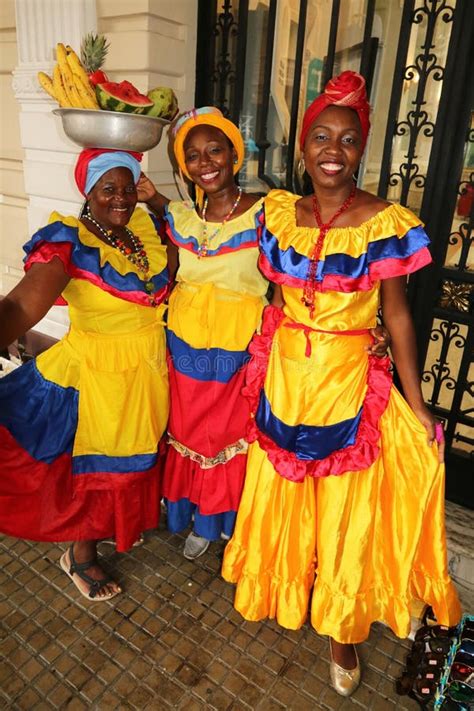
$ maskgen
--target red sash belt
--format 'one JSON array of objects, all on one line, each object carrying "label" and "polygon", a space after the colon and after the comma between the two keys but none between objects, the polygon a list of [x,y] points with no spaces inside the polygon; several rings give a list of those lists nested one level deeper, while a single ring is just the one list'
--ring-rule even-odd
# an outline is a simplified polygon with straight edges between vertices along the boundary
[{"label": "red sash belt", "polygon": [[368,334],[367,333],[371,330],[369,329],[341,330],[337,331],[318,329],[313,328],[301,323],[292,322],[283,324],[285,327],[299,330],[302,330],[306,338],[305,357],[310,357],[312,352],[311,342],[309,336],[310,332],[315,332],[347,336]]}]

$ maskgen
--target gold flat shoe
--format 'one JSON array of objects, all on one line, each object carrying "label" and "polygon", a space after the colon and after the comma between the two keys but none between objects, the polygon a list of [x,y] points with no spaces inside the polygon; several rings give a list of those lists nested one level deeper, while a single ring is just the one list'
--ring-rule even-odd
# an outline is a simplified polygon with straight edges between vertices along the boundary
[{"label": "gold flat shoe", "polygon": [[330,658],[330,675],[331,683],[336,692],[343,696],[350,696],[357,688],[360,682],[361,674],[359,660],[356,649],[354,649],[356,657],[356,667],[350,670],[346,670],[335,662],[333,658],[331,640],[329,640]]}]

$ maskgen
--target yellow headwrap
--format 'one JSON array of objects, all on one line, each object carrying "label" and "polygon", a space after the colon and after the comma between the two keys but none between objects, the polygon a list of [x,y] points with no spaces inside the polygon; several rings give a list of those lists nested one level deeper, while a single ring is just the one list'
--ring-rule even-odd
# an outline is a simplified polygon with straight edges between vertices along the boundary
[{"label": "yellow headwrap", "polygon": [[[220,110],[215,107],[202,107],[197,109],[193,109],[183,114],[176,123],[173,130],[174,136],[174,153],[179,167],[180,173],[191,179],[186,167],[185,161],[184,146],[185,140],[189,132],[195,127],[201,125],[207,125],[215,127],[219,129],[225,134],[232,144],[236,153],[237,159],[233,167],[234,176],[239,171],[243,163],[244,155],[244,143],[242,135],[237,126],[232,122],[224,117]],[[201,206],[203,201],[203,190],[196,185],[196,203]]]}]

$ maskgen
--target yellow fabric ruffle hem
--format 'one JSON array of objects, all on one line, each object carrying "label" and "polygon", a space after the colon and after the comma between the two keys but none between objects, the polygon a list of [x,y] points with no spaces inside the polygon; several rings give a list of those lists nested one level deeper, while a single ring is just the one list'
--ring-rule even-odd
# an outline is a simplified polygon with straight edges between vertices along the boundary
[{"label": "yellow fabric ruffle hem", "polygon": [[225,551],[222,573],[226,580],[237,584],[235,607],[248,621],[274,617],[284,627],[297,630],[306,620],[310,606],[312,624],[319,633],[328,635],[342,643],[358,643],[367,638],[372,621],[385,622],[399,637],[406,637],[410,629],[410,611],[414,600],[421,600],[432,606],[439,623],[449,625],[457,623],[461,612],[455,589],[448,575],[444,525],[444,466],[438,464],[436,446],[428,447],[424,429],[395,388],[381,421],[381,453],[372,466],[362,471],[318,479],[307,477],[300,483],[289,481],[278,475],[257,442],[249,447],[246,480],[234,534]]}]

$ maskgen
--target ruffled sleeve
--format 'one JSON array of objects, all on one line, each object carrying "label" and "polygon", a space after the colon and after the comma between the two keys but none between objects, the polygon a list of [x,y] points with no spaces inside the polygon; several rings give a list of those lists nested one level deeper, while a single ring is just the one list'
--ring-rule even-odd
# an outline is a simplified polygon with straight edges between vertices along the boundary
[{"label": "ruffled sleeve", "polygon": [[[361,290],[370,290],[379,280],[411,273],[430,263],[429,240],[419,218],[406,208],[393,203],[358,227],[333,228],[327,234],[316,272],[316,290],[321,292],[330,291],[351,292]],[[312,248],[319,234],[319,229],[296,226],[296,202],[300,197],[281,190],[270,191],[264,203],[265,221],[261,236],[259,266],[264,275],[273,282],[299,288],[303,288],[308,273]]]},{"label": "ruffled sleeve", "polygon": [[369,274],[374,281],[408,274],[414,272],[431,263],[432,259],[428,248],[430,241],[424,229],[424,225],[414,213],[402,206],[393,204],[372,219],[373,224],[367,247],[367,259]]},{"label": "ruffled sleeve", "polygon": [[[26,256],[24,258],[24,266],[25,272],[29,270],[34,263],[49,263],[55,257],[60,259],[67,274],[71,277],[73,276],[71,268],[71,255],[75,237],[74,232],[74,228],[65,224],[61,221],[55,219],[58,213],[52,213],[50,217],[50,223],[36,232],[31,238],[23,247]],[[66,301],[61,295],[55,300],[55,305],[67,305]]]},{"label": "ruffled sleeve", "polygon": [[[25,272],[35,263],[48,263],[55,257],[59,258],[63,264],[66,272],[71,278],[86,280],[117,297],[147,306],[160,304],[166,297],[169,289],[169,278],[167,269],[166,250],[158,237],[155,224],[146,212],[137,207],[129,224],[132,231],[139,235],[145,246],[150,264],[150,275],[148,280],[144,280],[131,263],[125,260],[116,249],[102,243],[74,217],[64,217],[55,211],[51,214],[48,225],[38,230],[23,247],[25,253],[24,264]],[[56,304],[66,304],[65,298],[59,297]]]}]

